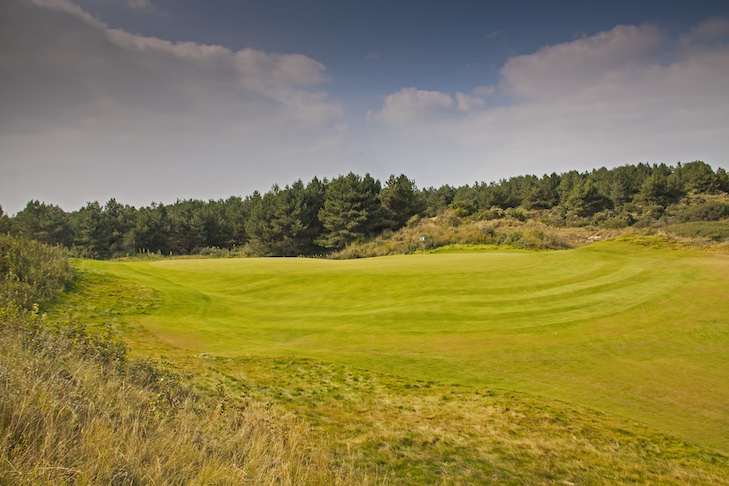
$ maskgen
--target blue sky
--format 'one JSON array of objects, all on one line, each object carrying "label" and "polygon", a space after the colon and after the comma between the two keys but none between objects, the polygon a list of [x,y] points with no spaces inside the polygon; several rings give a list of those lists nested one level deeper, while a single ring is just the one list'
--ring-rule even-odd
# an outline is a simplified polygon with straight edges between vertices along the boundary
[{"label": "blue sky", "polygon": [[633,164],[704,160],[715,168],[729,164],[729,4],[725,1],[450,1],[254,1],[124,0],[7,0],[0,5],[0,204],[7,213],[13,214],[34,198],[75,211],[87,201],[116,199],[137,206],[183,198],[216,199],[268,190],[271,185],[355,172],[385,179],[392,173],[405,173],[421,187],[489,181],[524,174],[538,174]]}]

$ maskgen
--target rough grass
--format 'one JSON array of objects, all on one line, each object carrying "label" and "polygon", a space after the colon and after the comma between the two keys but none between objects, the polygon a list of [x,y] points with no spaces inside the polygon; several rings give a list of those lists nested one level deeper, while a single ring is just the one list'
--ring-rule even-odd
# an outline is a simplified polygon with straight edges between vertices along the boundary
[{"label": "rough grass", "polygon": [[699,484],[725,483],[729,464],[726,457],[654,432],[635,423],[545,399],[495,390],[399,379],[387,374],[375,373],[299,358],[252,358],[208,362],[209,373],[223,373],[231,390],[281,403],[313,424],[316,430],[330,434],[335,431],[341,446],[355,452],[355,462],[363,467],[374,464],[390,468],[390,481],[395,484]]},{"label": "rough grass", "polygon": [[594,232],[576,228],[562,229],[551,227],[536,221],[523,222],[516,220],[479,221],[460,218],[451,213],[446,213],[438,217],[421,219],[415,226],[401,229],[397,232],[386,232],[370,241],[353,243],[341,250],[328,256],[333,259],[348,259],[414,253],[420,251],[461,244],[476,245],[488,245],[522,249],[563,249],[583,245]]},{"label": "rough grass", "polygon": [[719,242],[729,240],[729,221],[702,221],[698,222],[690,222],[675,224],[663,227],[661,231],[681,237],[693,239],[687,243],[689,244],[695,243],[704,245],[708,243]]}]

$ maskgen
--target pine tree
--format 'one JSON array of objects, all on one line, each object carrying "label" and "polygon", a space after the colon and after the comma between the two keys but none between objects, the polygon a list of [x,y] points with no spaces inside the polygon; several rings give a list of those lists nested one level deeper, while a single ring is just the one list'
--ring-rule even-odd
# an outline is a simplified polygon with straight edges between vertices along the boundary
[{"label": "pine tree", "polygon": [[404,226],[412,216],[422,212],[425,208],[424,200],[418,192],[414,182],[410,180],[403,174],[398,176],[391,175],[386,184],[386,187],[381,190],[378,196],[382,204],[385,220],[384,224],[394,230],[398,229]]},{"label": "pine tree", "polygon": [[323,225],[324,231],[322,236],[316,243],[328,248],[342,248],[348,244],[360,238],[372,235],[383,227],[381,204],[378,195],[381,189],[380,182],[374,179],[368,174],[363,178],[351,172],[347,175],[333,179],[328,188],[324,206],[319,213],[319,219]]}]

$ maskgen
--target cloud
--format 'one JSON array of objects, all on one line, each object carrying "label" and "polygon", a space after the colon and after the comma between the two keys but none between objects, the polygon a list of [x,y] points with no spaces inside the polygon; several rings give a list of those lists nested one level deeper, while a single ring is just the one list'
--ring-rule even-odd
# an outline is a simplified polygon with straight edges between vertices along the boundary
[{"label": "cloud", "polygon": [[377,114],[375,119],[389,124],[402,126],[416,121],[434,117],[453,110],[455,106],[454,100],[449,94],[436,91],[421,90],[414,88],[403,88],[403,89],[386,97],[381,111]]},{"label": "cloud", "polygon": [[488,39],[503,39],[505,36],[505,32],[501,30],[497,30],[491,32],[485,36]]},{"label": "cloud", "polygon": [[683,45],[729,36],[729,19],[717,17],[709,19],[692,28],[690,32],[681,36],[681,41]]},{"label": "cloud", "polygon": [[[275,54],[253,49],[231,50],[223,46],[169,41],[113,29],[67,0],[8,0],[0,4],[0,105],[4,110],[0,122],[0,158],[4,174],[16,174],[3,180],[0,193],[25,192],[25,200],[36,196],[25,181],[35,178],[38,187],[79,176],[92,177],[108,196],[134,192],[137,203],[143,192],[173,199],[193,189],[195,194],[246,194],[258,187],[267,187],[284,174],[292,178],[332,172],[331,161],[347,157],[342,105],[331,99],[321,87],[329,80],[324,65],[301,54]],[[165,187],[137,178],[131,174],[140,170],[157,175],[166,174]],[[114,168],[115,177],[103,179],[107,169]],[[207,172],[221,171],[228,176],[214,178]],[[62,199],[64,188],[50,190]],[[152,3],[136,2],[139,8]],[[187,174],[187,179],[169,174]],[[61,178],[45,179],[53,174]]]},{"label": "cloud", "polygon": [[[716,164],[728,164],[725,158],[729,144],[729,45],[686,44],[672,40],[658,27],[648,24],[639,26],[618,26],[611,30],[565,43],[542,48],[534,53],[510,58],[500,70],[500,81],[496,89],[488,87],[474,89],[473,99],[441,92],[422,92],[412,87],[387,96],[381,109],[371,117],[399,130],[401,143],[440,140],[449,146],[450,159],[461,161],[462,173],[489,180],[521,173],[598,167],[645,161],[672,163],[700,159]],[[693,38],[724,32],[725,22],[711,20],[690,31]],[[420,165],[421,154],[413,152],[410,157]],[[495,98],[495,103],[486,103],[488,95]]]},{"label": "cloud", "polygon": [[484,106],[485,102],[483,98],[478,96],[470,96],[460,92],[456,92],[456,105],[460,111],[470,111]]},{"label": "cloud", "polygon": [[464,112],[483,107],[485,103],[482,95],[491,93],[487,88],[481,87],[472,96],[457,91],[454,98],[448,93],[437,91],[420,90],[415,88],[404,88],[386,97],[382,109],[375,114],[370,115],[370,118],[390,125],[403,126],[418,121],[423,122],[460,111]]},{"label": "cloud", "polygon": [[567,43],[545,47],[533,54],[518,56],[510,59],[501,70],[502,91],[516,98],[550,98],[574,95],[575,91],[591,90],[596,85],[611,82],[611,77],[634,66],[641,66],[641,62],[658,51],[664,41],[664,34],[656,27],[651,25],[639,26],[619,26],[614,29]]}]

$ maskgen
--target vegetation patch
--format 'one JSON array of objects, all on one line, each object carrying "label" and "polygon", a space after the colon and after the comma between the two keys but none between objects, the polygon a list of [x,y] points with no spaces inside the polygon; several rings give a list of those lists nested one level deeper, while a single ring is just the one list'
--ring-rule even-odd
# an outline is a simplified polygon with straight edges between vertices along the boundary
[{"label": "vegetation patch", "polygon": [[707,239],[713,242],[729,241],[729,221],[696,221],[691,222],[676,224],[664,227],[662,230],[668,233],[677,235],[686,238],[693,238],[699,243],[705,244]]}]

